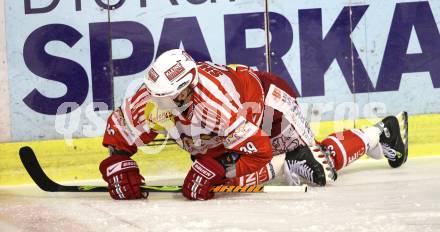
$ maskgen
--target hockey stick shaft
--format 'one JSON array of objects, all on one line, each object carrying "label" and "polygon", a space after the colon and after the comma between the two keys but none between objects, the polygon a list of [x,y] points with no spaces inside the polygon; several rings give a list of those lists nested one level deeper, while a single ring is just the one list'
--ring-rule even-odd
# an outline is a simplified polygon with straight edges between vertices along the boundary
[{"label": "hockey stick shaft", "polygon": [[[25,147],[20,148],[19,155],[22,162],[26,170],[30,176],[33,180],[42,190],[52,192],[107,192],[108,188],[105,186],[68,186],[59,184],[50,179],[43,170],[37,159],[35,154],[33,150],[29,147],[25,146]],[[144,192],[181,192],[181,187],[177,186],[142,186],[141,191]]]},{"label": "hockey stick shaft", "polygon": [[[34,181],[42,190],[52,192],[107,192],[108,188],[105,186],[95,186],[91,185],[77,186],[68,186],[59,184],[50,179],[45,173],[38,161],[34,152],[31,148],[26,146],[21,148],[19,152],[20,158],[25,168],[30,176]],[[259,185],[253,186],[233,186],[221,185],[219,186],[215,186],[210,190],[213,192],[245,192],[249,193],[272,192],[307,192],[307,185],[299,186],[263,186]],[[141,186],[141,192],[182,192],[182,186]]]},{"label": "hockey stick shaft", "polygon": [[[265,186],[261,185],[247,186],[220,185],[212,187],[211,192],[220,193],[220,192],[225,193],[256,193],[279,192],[307,192],[307,185],[295,186]],[[176,186],[170,185],[168,186],[141,186],[141,191],[154,192],[181,192],[183,186]],[[65,186],[68,187],[75,187],[80,192],[107,192],[108,188],[105,186]]]}]

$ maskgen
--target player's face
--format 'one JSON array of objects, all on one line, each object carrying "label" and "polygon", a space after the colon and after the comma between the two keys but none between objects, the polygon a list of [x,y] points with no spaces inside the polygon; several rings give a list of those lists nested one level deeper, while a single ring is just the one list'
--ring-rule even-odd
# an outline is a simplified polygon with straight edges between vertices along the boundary
[{"label": "player's face", "polygon": [[158,109],[170,111],[172,114],[176,116],[181,114],[190,106],[193,93],[193,91],[192,87],[187,87],[175,97],[152,97],[151,100],[153,102],[157,105]]},{"label": "player's face", "polygon": [[192,87],[189,86],[183,90],[174,100],[174,101],[178,107],[184,106],[183,105],[188,103],[191,99],[193,92],[193,91]]}]

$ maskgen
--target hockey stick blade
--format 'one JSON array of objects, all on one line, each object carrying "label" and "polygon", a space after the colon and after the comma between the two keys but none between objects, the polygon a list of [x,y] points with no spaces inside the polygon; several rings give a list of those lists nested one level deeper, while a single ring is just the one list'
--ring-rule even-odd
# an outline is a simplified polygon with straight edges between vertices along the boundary
[{"label": "hockey stick blade", "polygon": [[43,190],[52,192],[59,191],[63,191],[64,190],[62,186],[54,182],[45,174],[40,165],[33,151],[30,147],[26,146],[21,148],[20,147],[19,154],[20,158],[26,170],[35,183]]}]

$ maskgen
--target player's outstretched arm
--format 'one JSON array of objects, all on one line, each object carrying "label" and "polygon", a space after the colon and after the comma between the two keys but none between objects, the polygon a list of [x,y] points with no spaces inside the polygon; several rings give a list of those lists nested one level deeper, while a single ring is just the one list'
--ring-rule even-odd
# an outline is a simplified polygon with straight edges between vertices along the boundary
[{"label": "player's outstretched arm", "polygon": [[[141,194],[140,187],[143,183],[143,178],[140,174],[139,169],[135,161],[129,158],[137,152],[137,146],[138,142],[142,142],[143,144],[147,144],[155,138],[157,134],[154,130],[145,131],[139,121],[139,114],[143,114],[142,109],[140,112],[136,109],[144,107],[144,103],[138,106],[130,103],[134,100],[133,97],[126,100],[125,106],[134,106],[130,108],[124,107],[125,111],[120,108],[118,108],[109,116],[103,140],[103,145],[109,148],[109,156],[101,162],[99,169],[103,178],[108,184],[110,196],[115,199],[138,199],[146,196]],[[135,133],[133,128],[136,126],[138,128]],[[135,110],[138,114],[133,113]],[[135,96],[139,95],[138,92]]]},{"label": "player's outstretched arm", "polygon": [[[99,169],[103,178],[107,183],[110,196],[114,199],[120,200],[145,198],[149,195],[141,192],[140,187],[143,183],[143,178],[135,161],[130,158],[137,150],[136,144],[129,144],[125,136],[123,136],[121,131],[123,123],[122,121],[115,122],[115,118],[120,111],[114,111],[108,120],[107,129],[104,135],[103,145],[109,148],[109,156],[100,163]],[[151,140],[156,136],[150,136],[149,139]],[[116,125],[117,122],[120,125]]]}]

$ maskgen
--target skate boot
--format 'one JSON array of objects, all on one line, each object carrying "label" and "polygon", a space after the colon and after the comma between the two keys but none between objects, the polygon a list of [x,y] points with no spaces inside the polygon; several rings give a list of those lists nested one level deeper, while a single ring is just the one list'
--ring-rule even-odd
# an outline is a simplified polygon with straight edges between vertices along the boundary
[{"label": "skate boot", "polygon": [[284,168],[285,177],[289,185],[300,185],[303,180],[304,180],[311,184],[322,186],[326,185],[327,180],[336,180],[337,175],[330,157],[327,157],[326,153],[323,152],[319,146],[310,147],[304,146],[300,146],[294,150],[286,153]]},{"label": "skate boot", "polygon": [[384,155],[388,160],[389,165],[394,168],[400,167],[404,163],[406,162],[408,155],[408,117],[407,112],[403,112],[395,116],[389,116],[385,118],[380,122],[375,125],[382,131],[379,142],[382,147]]}]

